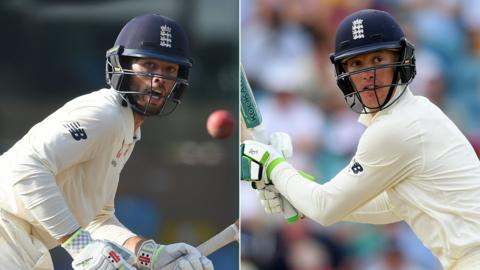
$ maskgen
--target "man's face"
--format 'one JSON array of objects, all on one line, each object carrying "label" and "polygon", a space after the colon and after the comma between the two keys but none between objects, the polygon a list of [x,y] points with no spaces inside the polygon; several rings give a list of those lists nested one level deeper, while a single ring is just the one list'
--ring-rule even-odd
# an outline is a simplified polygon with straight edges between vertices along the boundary
[{"label": "man's face", "polygon": [[136,95],[137,105],[141,107],[146,108],[148,113],[153,114],[157,114],[161,110],[166,98],[171,92],[175,84],[177,75],[178,75],[179,65],[177,64],[157,59],[149,58],[139,58],[132,61],[132,70],[136,72],[152,74],[156,76],[144,76],[138,75],[132,76],[130,87],[131,91],[136,91],[142,93],[146,93],[149,95]]},{"label": "man's face", "polygon": [[[356,89],[359,93],[365,107],[370,108],[377,108],[384,103],[388,94],[388,91],[392,82],[395,67],[385,67],[358,73],[351,75],[351,79]],[[358,55],[347,60],[343,63],[344,69],[348,72],[354,72],[366,68],[393,63],[398,61],[398,53],[393,51],[384,50]]]}]

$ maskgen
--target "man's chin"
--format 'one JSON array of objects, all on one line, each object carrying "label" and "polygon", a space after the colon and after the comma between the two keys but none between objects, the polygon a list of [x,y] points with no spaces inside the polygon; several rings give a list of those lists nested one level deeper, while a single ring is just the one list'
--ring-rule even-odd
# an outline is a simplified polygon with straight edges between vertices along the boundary
[{"label": "man's chin", "polygon": [[146,112],[146,114],[150,115],[154,115],[159,114],[162,108],[163,103],[159,105],[155,105],[151,104],[147,105],[147,107],[144,106],[139,104],[137,106],[141,111]]}]

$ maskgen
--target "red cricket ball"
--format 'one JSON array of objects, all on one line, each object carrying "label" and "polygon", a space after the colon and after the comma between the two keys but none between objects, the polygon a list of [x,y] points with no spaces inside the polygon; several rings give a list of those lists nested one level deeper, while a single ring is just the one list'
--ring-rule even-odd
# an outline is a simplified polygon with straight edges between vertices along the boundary
[{"label": "red cricket ball", "polygon": [[209,116],[206,124],[208,133],[214,138],[219,139],[228,138],[233,134],[235,121],[231,113],[226,110],[220,109],[212,112]]}]

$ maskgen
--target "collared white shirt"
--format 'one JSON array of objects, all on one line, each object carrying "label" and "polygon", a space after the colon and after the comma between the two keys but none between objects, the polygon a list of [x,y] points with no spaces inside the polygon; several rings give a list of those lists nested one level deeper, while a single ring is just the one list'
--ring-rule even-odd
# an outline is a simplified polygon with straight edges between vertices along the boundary
[{"label": "collared white shirt", "polygon": [[[0,157],[0,193],[6,200],[2,198],[0,207],[32,224],[32,232],[50,248],[59,244],[55,239],[81,226],[90,230],[96,237],[109,239],[121,244],[134,234],[120,224],[114,215],[114,199],[121,171],[133,150],[135,143],[141,136],[140,129],[134,130],[134,120],[131,108],[120,105],[123,99],[114,89],[102,89],[74,99],[31,128],[25,136]],[[107,233],[103,225],[107,226],[111,229]],[[95,235],[97,231],[102,235]]]},{"label": "collared white shirt", "polygon": [[289,164],[283,163],[276,167],[272,173],[273,181],[278,190],[290,200],[294,206],[311,218],[325,225],[345,220],[377,224],[391,223],[403,220],[408,223],[419,239],[437,256],[444,267],[449,270],[458,260],[471,254],[480,252],[480,162],[469,142],[450,119],[438,108],[426,98],[414,95],[407,89],[395,104],[373,115],[362,115],[359,120],[368,126],[361,138],[356,152],[350,164],[327,183],[322,185],[303,179]]}]

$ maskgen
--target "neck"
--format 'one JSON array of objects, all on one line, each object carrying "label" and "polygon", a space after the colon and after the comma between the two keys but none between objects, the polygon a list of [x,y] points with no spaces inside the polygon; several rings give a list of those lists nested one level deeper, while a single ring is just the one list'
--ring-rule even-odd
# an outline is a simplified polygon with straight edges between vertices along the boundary
[{"label": "neck", "polygon": [[144,116],[141,115],[135,112],[133,112],[134,116],[134,130],[136,130],[140,127],[144,120]]}]

